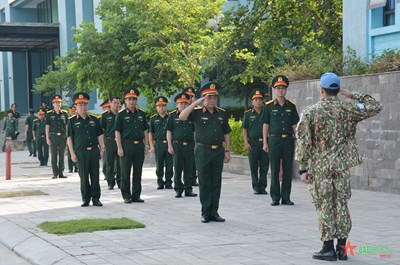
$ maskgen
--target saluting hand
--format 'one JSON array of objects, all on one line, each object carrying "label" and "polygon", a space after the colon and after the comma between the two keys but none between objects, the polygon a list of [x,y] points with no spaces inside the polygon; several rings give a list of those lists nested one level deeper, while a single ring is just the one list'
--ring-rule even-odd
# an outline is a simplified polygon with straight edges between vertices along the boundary
[{"label": "saluting hand", "polygon": [[340,88],[339,94],[340,94],[348,98],[351,98],[352,94],[353,93],[349,90],[344,88]]},{"label": "saluting hand", "polygon": [[205,96],[200,98],[195,101],[196,105],[202,104],[204,101],[209,95],[208,93],[206,96],[205,94]]}]

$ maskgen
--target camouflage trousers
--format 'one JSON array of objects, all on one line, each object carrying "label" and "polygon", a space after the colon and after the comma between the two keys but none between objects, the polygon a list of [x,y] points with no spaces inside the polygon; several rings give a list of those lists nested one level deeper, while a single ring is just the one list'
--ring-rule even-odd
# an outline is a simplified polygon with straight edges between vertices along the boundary
[{"label": "camouflage trousers", "polygon": [[311,200],[315,206],[318,217],[319,227],[321,235],[321,241],[333,240],[334,238],[343,239],[348,237],[352,224],[348,207],[348,202],[351,197],[350,176],[349,170],[337,172],[330,172],[326,175],[320,176],[315,175],[310,177],[312,182],[308,186],[311,196]]}]

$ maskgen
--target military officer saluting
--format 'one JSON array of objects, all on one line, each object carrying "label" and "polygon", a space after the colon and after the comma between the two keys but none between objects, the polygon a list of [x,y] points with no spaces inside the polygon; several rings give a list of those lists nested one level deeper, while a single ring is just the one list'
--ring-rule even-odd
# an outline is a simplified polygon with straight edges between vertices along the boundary
[{"label": "military officer saluting", "polygon": [[113,97],[109,100],[110,104],[110,109],[102,113],[100,120],[100,123],[104,131],[105,144],[106,148],[105,158],[104,161],[107,166],[105,175],[108,183],[108,189],[111,190],[114,188],[115,184],[120,188],[121,177],[120,166],[120,161],[119,157],[117,153],[117,145],[115,141],[115,119],[118,112],[120,101],[119,97]]},{"label": "military officer saluting", "polygon": [[[195,89],[192,87],[185,87],[182,92],[188,94],[190,97],[188,104],[188,105],[192,104],[195,100]],[[194,158],[193,164],[193,168],[192,172],[193,176],[192,181],[192,186],[198,186],[197,177],[197,173],[196,162]]]},{"label": "military officer saluting", "polygon": [[66,128],[68,117],[67,112],[61,109],[62,103],[62,99],[60,95],[56,95],[52,98],[53,110],[48,110],[46,117],[46,143],[50,146],[51,154],[51,160],[53,175],[53,179],[58,178],[67,178],[63,175],[64,167],[64,156],[66,145]]},{"label": "military officer saluting", "polygon": [[[286,76],[278,75],[273,78],[272,85],[276,99],[267,102],[264,109],[263,142],[263,150],[269,153],[269,159],[271,167],[271,178],[270,195],[272,199],[271,206],[277,206],[282,198],[282,204],[287,205],[295,205],[290,199],[292,179],[292,168],[294,153],[295,133],[296,125],[299,120],[299,116],[295,104],[285,98],[289,81]],[[282,183],[282,189],[280,186],[279,177],[280,165],[282,159],[283,176]]]},{"label": "military officer saluting", "polygon": [[99,160],[101,157],[101,153],[104,149],[103,131],[97,118],[88,114],[87,115],[88,106],[88,102],[90,98],[88,94],[80,91],[73,96],[73,100],[77,110],[76,115],[70,117],[68,121],[68,137],[67,141],[71,156],[73,162],[77,162],[79,166],[79,171],[82,201],[81,207],[89,206],[90,200],[92,200],[94,206],[103,206],[100,201],[99,168]]},{"label": "military officer saluting", "polygon": [[[196,137],[196,145],[195,149],[196,165],[198,170],[200,199],[202,207],[201,210],[202,214],[201,218],[201,222],[206,223],[210,221],[223,222],[226,220],[218,214],[219,203],[221,188],[223,164],[229,162],[230,158],[230,133],[231,129],[228,122],[228,117],[226,113],[223,109],[217,107],[218,83],[211,82],[204,85],[201,89],[202,97],[183,110],[179,116],[182,121],[193,121],[195,125]],[[204,107],[194,108],[198,105],[204,103]],[[225,148],[222,146],[225,141]]]},{"label": "military officer saluting", "polygon": [[[166,126],[167,131],[168,151],[173,156],[174,162],[174,187],[176,194],[175,198],[181,198],[184,190],[186,197],[194,197],[198,195],[193,193],[192,184],[194,153],[194,125],[193,121],[182,121],[179,119],[179,115],[188,105],[190,95],[184,93],[180,93],[174,97],[177,109],[170,114]],[[184,177],[182,182],[182,171]]]},{"label": "military officer saluting", "polygon": [[254,194],[268,194],[265,190],[267,186],[267,176],[269,164],[268,154],[263,149],[263,136],[262,132],[263,128],[263,117],[264,93],[259,90],[254,90],[250,95],[252,100],[253,108],[245,112],[243,117],[242,130],[246,149],[249,154],[248,156],[251,173],[252,183]]},{"label": "military officer saluting", "polygon": [[[121,193],[125,203],[129,203],[134,202],[141,203],[145,202],[140,197],[142,189],[141,183],[142,171],[144,160],[144,155],[149,151],[148,140],[148,131],[149,126],[146,118],[146,114],[136,106],[139,93],[138,89],[132,88],[125,91],[124,96],[126,107],[117,114],[115,122],[115,137],[117,145],[117,151],[121,161]],[[133,165],[132,182],[132,192],[131,189],[130,172]]]},{"label": "military officer saluting", "polygon": [[33,137],[34,142],[35,142],[38,155],[38,158],[40,162],[40,166],[47,166],[49,154],[49,147],[46,142],[45,125],[46,127],[45,118],[45,112],[44,110],[40,108],[37,113],[38,118],[33,121],[33,127],[32,131]]},{"label": "military officer saluting", "polygon": [[[149,137],[150,151],[151,153],[155,153],[156,166],[157,184],[157,189],[172,189],[173,165],[173,160],[172,155],[168,152],[168,148],[166,136],[166,127],[167,121],[169,116],[167,112],[167,98],[163,96],[158,96],[155,100],[157,114],[154,114],[150,119]],[[164,164],[165,166],[165,181],[163,180],[164,174]]]}]

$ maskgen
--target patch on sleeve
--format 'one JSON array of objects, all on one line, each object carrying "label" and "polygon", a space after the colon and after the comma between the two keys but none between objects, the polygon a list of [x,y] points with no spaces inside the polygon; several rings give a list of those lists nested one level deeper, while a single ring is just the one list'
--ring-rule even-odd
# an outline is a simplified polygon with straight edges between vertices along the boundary
[{"label": "patch on sleeve", "polygon": [[364,110],[365,109],[365,105],[362,103],[358,103],[356,104],[357,106],[360,110]]}]

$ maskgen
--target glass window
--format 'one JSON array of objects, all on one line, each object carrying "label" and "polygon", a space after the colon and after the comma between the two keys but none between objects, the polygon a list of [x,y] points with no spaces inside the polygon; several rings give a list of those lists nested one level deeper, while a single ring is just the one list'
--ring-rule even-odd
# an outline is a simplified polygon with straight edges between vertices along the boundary
[{"label": "glass window", "polygon": [[396,1],[394,0],[387,0],[386,4],[384,8],[383,17],[383,26],[387,26],[394,25],[395,23],[395,9]]}]

